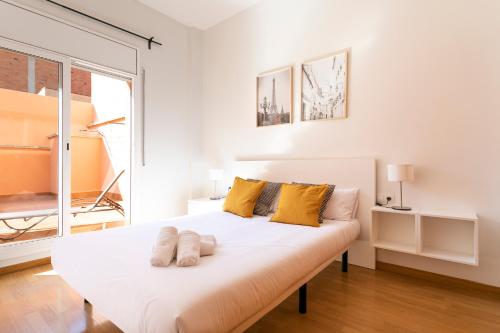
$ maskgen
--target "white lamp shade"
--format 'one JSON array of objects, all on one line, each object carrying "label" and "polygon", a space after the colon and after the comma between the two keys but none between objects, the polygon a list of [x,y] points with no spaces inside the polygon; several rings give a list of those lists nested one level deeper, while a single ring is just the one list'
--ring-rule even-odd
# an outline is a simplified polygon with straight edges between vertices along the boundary
[{"label": "white lamp shade", "polygon": [[209,172],[209,180],[213,181],[217,181],[222,180],[223,176],[223,170],[221,169],[210,169]]},{"label": "white lamp shade", "polygon": [[390,164],[387,166],[388,176],[388,181],[392,182],[409,181],[413,181],[414,179],[414,170],[413,165],[409,164]]}]

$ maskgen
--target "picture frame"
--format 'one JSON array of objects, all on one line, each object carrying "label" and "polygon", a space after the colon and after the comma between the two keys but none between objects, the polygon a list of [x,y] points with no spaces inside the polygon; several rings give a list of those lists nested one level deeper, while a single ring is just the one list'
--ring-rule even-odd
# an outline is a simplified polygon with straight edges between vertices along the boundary
[{"label": "picture frame", "polygon": [[348,104],[347,94],[348,80],[348,50],[345,49],[317,58],[306,61],[301,65],[301,121],[321,120],[332,119],[346,119],[348,116],[347,104]]},{"label": "picture frame", "polygon": [[272,125],[291,124],[293,120],[293,66],[286,66],[259,74],[256,79],[256,127],[263,127]]}]

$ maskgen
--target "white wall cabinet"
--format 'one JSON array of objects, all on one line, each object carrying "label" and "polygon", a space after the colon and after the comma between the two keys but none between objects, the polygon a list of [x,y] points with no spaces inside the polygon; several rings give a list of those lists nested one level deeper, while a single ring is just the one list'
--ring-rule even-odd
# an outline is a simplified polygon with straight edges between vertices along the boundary
[{"label": "white wall cabinet", "polygon": [[471,213],[463,214],[446,214],[434,212],[413,210],[409,211],[399,211],[383,207],[372,207],[371,244],[377,248],[412,254],[449,261],[470,265],[478,266],[478,228],[479,222],[477,216]]}]

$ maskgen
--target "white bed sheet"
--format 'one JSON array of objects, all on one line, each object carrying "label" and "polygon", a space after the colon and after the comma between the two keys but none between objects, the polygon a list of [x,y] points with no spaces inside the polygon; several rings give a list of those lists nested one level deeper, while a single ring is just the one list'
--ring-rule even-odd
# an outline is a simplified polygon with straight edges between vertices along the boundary
[{"label": "white bed sheet", "polygon": [[[75,290],[92,303],[95,309],[126,332],[189,332],[230,332],[270,304],[294,284],[348,247],[359,236],[360,228],[358,221],[326,221],[318,228],[268,222],[269,217],[257,217],[246,219],[224,212],[218,212],[203,215],[187,216],[158,222],[59,238],[52,249],[52,262],[55,269]],[[218,243],[214,256],[202,257],[198,266],[178,268],[173,264],[166,268],[150,266],[149,261],[153,243],[160,228],[170,224],[181,230],[192,229],[202,234],[214,234]]]}]

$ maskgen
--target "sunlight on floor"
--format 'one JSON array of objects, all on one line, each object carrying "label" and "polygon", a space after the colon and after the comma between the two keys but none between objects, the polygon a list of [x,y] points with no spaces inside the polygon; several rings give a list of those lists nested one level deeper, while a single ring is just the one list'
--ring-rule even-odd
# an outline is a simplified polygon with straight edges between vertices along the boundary
[{"label": "sunlight on floor", "polygon": [[36,276],[58,276],[58,273],[54,270],[49,270],[44,272],[33,274]]}]

